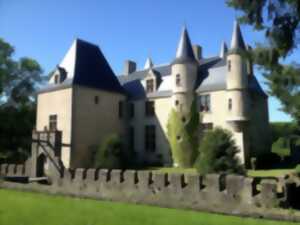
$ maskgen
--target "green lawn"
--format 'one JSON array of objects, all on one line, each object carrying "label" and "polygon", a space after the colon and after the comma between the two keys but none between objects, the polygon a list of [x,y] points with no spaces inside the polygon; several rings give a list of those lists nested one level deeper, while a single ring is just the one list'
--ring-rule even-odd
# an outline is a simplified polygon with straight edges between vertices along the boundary
[{"label": "green lawn", "polygon": [[269,170],[248,170],[247,172],[248,176],[257,177],[277,177],[286,175],[293,172],[295,170],[291,169],[273,169]]},{"label": "green lawn", "polygon": [[3,225],[184,225],[190,225],[194,224],[201,225],[275,225],[291,225],[297,223],[280,222],[246,218],[235,217],[189,211],[162,208],[146,206],[98,201],[86,200],[57,196],[50,196],[41,194],[21,192],[0,189],[0,224]]}]

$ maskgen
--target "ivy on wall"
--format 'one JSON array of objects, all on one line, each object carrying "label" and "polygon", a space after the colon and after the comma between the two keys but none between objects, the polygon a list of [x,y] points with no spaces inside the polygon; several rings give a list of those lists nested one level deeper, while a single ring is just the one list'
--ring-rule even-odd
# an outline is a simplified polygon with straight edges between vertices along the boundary
[{"label": "ivy on wall", "polygon": [[192,167],[197,156],[198,142],[199,144],[198,136],[198,132],[200,120],[199,114],[197,110],[196,101],[193,101],[189,115],[184,116],[179,112],[174,109],[171,110],[168,121],[167,127],[167,131],[168,139],[170,144],[173,161],[176,167],[181,167],[185,168]]}]

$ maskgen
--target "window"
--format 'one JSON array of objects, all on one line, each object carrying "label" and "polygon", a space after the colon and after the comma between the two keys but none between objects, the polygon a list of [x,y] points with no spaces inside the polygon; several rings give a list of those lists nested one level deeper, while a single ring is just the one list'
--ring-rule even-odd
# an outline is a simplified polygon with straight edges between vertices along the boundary
[{"label": "window", "polygon": [[55,75],[54,78],[54,83],[57,84],[59,83],[59,75]]},{"label": "window", "polygon": [[129,151],[134,152],[134,142],[135,138],[134,135],[135,137],[134,127],[131,126],[129,129]]},{"label": "window", "polygon": [[119,118],[123,118],[123,102],[121,101],[119,101],[119,105],[118,110]]},{"label": "window", "polygon": [[232,98],[228,99],[228,110],[232,110],[232,99],[230,99]]},{"label": "window", "polygon": [[179,104],[179,100],[175,100],[175,105],[178,106]]},{"label": "window", "polygon": [[152,79],[148,80],[146,80],[146,89],[147,93],[153,92],[154,90],[154,80]]},{"label": "window", "polygon": [[99,103],[99,98],[100,97],[96,96],[94,98],[94,103],[97,104]]},{"label": "window", "polygon": [[177,74],[176,77],[176,86],[181,86],[181,81],[180,74]]},{"label": "window", "polygon": [[210,95],[201,95],[199,101],[200,99],[200,111],[203,112],[207,112],[211,110],[210,103]]},{"label": "window", "polygon": [[52,130],[57,130],[57,115],[50,115],[49,118],[49,129]]},{"label": "window", "polygon": [[156,148],[156,139],[155,126],[153,125],[146,125],[145,128],[145,150],[148,152],[154,152]]},{"label": "window", "polygon": [[228,70],[230,73],[231,69],[231,60],[228,60]]},{"label": "window", "polygon": [[135,112],[134,103],[130,103],[129,106],[129,114],[130,118],[133,118],[135,114]]},{"label": "window", "polygon": [[145,112],[146,116],[154,116],[155,114],[154,102],[152,101],[146,101],[145,104]]}]

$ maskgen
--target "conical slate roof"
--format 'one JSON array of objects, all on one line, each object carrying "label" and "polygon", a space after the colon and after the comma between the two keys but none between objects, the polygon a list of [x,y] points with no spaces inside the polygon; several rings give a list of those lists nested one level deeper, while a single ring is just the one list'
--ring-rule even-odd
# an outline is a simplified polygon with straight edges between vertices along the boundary
[{"label": "conical slate roof", "polygon": [[154,64],[153,63],[150,57],[148,57],[145,64],[144,69],[148,69],[152,68]]},{"label": "conical slate roof", "polygon": [[228,48],[226,43],[227,42],[223,41],[221,46],[220,55],[219,54],[220,58],[224,58],[228,52]]},{"label": "conical slate roof", "polygon": [[173,60],[173,64],[189,62],[196,62],[196,60],[193,51],[191,42],[186,28],[185,26],[182,31],[179,43],[177,48],[176,57],[174,61]]},{"label": "conical slate roof", "polygon": [[241,50],[245,50],[246,48],[243,38],[240,28],[239,23],[236,21],[235,20],[234,27],[232,37],[231,43],[231,47],[230,51],[233,52],[231,51]]},{"label": "conical slate roof", "polygon": [[114,92],[123,93],[124,91],[117,78],[104,56],[98,46],[79,39],[76,39],[62,61],[58,66],[66,71],[66,79],[62,83],[51,86],[46,87],[46,89],[56,89],[62,87],[73,85],[83,86],[98,89]]}]

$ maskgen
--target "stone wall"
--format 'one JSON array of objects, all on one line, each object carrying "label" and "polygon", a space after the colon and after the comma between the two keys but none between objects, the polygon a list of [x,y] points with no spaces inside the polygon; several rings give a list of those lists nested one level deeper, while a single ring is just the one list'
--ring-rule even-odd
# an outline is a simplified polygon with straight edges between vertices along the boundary
[{"label": "stone wall", "polygon": [[[300,214],[297,212],[292,213],[288,210],[274,208],[275,206],[279,207],[283,205],[287,206],[288,192],[288,185],[275,179],[267,179],[259,180],[254,178],[232,175],[221,175],[213,174],[205,176],[161,173],[148,171],[120,170],[112,170],[80,169],[80,168],[73,171],[65,170],[62,177],[52,180],[52,183],[48,185],[37,183],[28,183],[28,184],[4,181],[0,183],[0,188],[11,188],[16,189],[74,196],[78,197],[134,203],[154,205],[173,208],[182,208],[235,215],[250,216],[285,220],[300,221]],[[26,174],[26,168],[21,165],[0,165],[2,176],[21,176]]]}]

